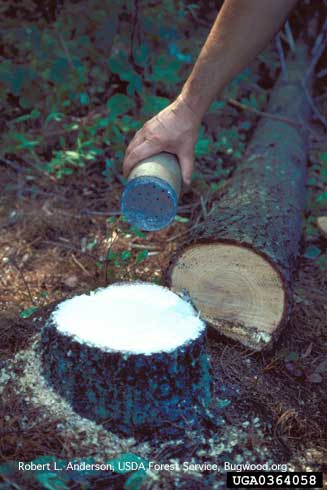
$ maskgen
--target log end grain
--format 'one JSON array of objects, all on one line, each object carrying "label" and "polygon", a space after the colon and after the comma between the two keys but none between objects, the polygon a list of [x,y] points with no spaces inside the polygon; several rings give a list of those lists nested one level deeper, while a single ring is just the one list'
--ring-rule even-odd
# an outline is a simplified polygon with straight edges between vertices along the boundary
[{"label": "log end grain", "polygon": [[269,260],[249,247],[234,243],[216,242],[209,243],[198,243],[188,247],[173,261],[169,274],[169,280],[172,290],[176,292],[187,290],[202,318],[219,332],[257,351],[267,346],[275,335],[286,314],[286,297],[285,286],[279,273]]}]

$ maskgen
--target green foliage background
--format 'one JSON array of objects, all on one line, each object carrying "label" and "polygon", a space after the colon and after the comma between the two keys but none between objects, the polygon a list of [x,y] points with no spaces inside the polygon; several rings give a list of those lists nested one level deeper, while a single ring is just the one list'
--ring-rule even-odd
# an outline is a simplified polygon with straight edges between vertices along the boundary
[{"label": "green foliage background", "polygon": [[[52,22],[43,15],[35,16],[36,8],[33,1],[27,0],[22,10],[16,9],[14,17],[10,9],[11,2],[0,4],[0,15],[5,19],[3,30],[5,43],[1,53],[0,84],[1,109],[4,123],[2,128],[0,158],[8,158],[25,163],[31,180],[40,173],[46,173],[58,179],[100,163],[104,175],[109,181],[119,169],[126,145],[134,133],[148,119],[166,106],[176,97],[196,58],[217,12],[213,10],[205,21],[199,5],[182,0],[167,0],[160,5],[149,0],[140,2],[119,0],[66,2]],[[217,135],[206,135],[202,126],[196,148],[197,159],[216,156],[215,176],[220,179],[229,173],[222,165],[224,160],[231,162],[240,160],[243,149],[243,141],[250,124],[238,126],[232,123],[236,110],[226,107],[226,103],[221,100],[213,104],[211,111],[226,111],[226,120],[231,122],[224,128],[217,128]],[[257,95],[249,92],[249,81],[256,82],[254,70],[246,69],[227,89],[227,97],[238,97],[245,103],[258,108],[267,100],[264,91]],[[273,72],[277,66],[272,53],[268,60],[262,59]]]},{"label": "green foliage background", "polygon": [[151,2],[142,2],[142,16],[135,9],[135,2],[122,2],[118,0],[96,1],[90,2],[66,3],[54,22],[48,23],[44,17],[33,19],[34,2],[25,2],[24,7],[31,10],[32,20],[12,18],[8,15],[8,5],[1,3],[0,15],[5,17],[5,45],[1,56],[0,83],[1,110],[6,122],[1,137],[1,156],[12,154],[59,178],[87,165],[91,165],[100,159],[106,162],[106,169],[110,171],[113,164],[112,158],[121,159],[126,141],[126,135],[138,129],[144,119],[166,106],[174,95],[175,87],[192,61],[192,54],[184,54],[186,41],[180,38],[180,31],[188,21],[195,4],[186,6],[180,1],[177,10],[173,1],[166,1],[160,8]]}]

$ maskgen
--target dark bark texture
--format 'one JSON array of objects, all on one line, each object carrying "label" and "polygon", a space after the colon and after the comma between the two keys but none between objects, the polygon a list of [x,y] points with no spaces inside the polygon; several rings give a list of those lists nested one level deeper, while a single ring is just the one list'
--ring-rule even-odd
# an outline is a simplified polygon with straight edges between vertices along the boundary
[{"label": "dark bark texture", "polygon": [[301,236],[302,216],[305,200],[306,165],[308,132],[307,122],[310,112],[309,102],[302,83],[309,63],[305,45],[297,45],[295,59],[290,59],[288,65],[288,79],[280,77],[272,92],[267,112],[292,120],[296,124],[262,117],[246,152],[245,159],[236,170],[226,191],[219,201],[214,203],[212,211],[203,224],[192,237],[191,242],[228,240],[240,244],[246,244],[269,260],[280,273],[288,291],[291,284],[292,274],[295,268]]},{"label": "dark bark texture", "polygon": [[42,332],[39,348],[41,353],[43,374],[53,388],[69,402],[77,413],[101,423],[111,431],[130,436],[141,436],[162,437],[176,435],[200,422],[201,412],[211,401],[211,379],[209,363],[205,345],[206,341],[205,334],[201,334],[198,338],[183,345],[173,351],[147,355],[104,350],[79,341],[58,331],[53,321],[50,317]]}]

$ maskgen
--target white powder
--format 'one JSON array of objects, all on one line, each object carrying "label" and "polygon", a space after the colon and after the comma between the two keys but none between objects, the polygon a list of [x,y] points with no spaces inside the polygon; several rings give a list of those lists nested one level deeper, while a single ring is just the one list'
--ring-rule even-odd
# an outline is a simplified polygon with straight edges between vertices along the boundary
[{"label": "white powder", "polygon": [[81,341],[90,343],[99,347],[128,352],[149,354],[162,351],[169,351],[173,350],[187,341],[198,337],[205,327],[204,323],[190,304],[168,289],[151,283],[123,283],[96,290],[88,295],[84,294],[65,301],[58,305],[52,316],[59,331],[76,337]]}]

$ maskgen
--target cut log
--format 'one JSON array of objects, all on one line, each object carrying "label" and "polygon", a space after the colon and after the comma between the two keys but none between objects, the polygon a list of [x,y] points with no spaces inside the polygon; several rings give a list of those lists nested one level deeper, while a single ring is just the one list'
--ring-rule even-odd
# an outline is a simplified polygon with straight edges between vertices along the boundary
[{"label": "cut log", "polygon": [[202,409],[209,404],[211,397],[211,379],[205,343],[206,339],[205,324],[199,317],[191,304],[167,289],[150,283],[119,283],[86,295],[78,296],[60,303],[52,313],[43,329],[39,346],[42,360],[43,374],[56,391],[66,399],[77,413],[101,423],[112,430],[125,435],[174,435],[188,427],[196,426],[200,422]]},{"label": "cut log", "polygon": [[307,131],[303,130],[310,112],[308,101],[302,83],[308,64],[306,49],[303,45],[297,46],[295,59],[291,59],[288,64],[288,81],[280,78],[273,89],[267,112],[293,120],[296,124],[265,117],[261,119],[247,150],[244,161],[238,167],[220,200],[214,203],[209,214],[189,239],[186,248],[178,252],[172,260],[167,277],[168,285],[176,292],[186,289],[204,320],[224,334],[255,350],[260,350],[266,346],[286,322],[291,310],[292,277],[298,255],[305,195]]},{"label": "cut log", "polygon": [[319,230],[324,236],[326,239],[327,237],[327,216],[322,216],[317,218],[317,226]]}]

